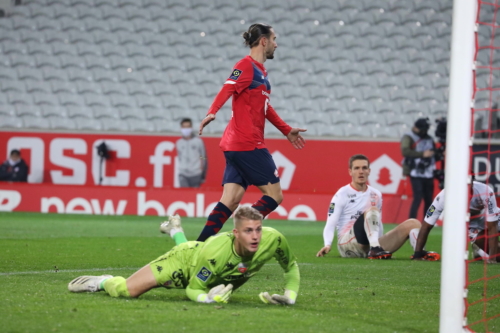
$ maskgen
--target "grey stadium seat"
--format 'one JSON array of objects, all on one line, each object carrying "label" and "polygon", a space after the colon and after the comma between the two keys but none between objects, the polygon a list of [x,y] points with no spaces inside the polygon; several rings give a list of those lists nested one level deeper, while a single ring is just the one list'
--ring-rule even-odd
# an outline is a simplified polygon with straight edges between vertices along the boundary
[{"label": "grey stadium seat", "polygon": [[0,128],[20,128],[24,127],[24,125],[22,119],[18,117],[9,116],[5,116],[1,114],[0,115]]},{"label": "grey stadium seat", "polygon": [[54,117],[50,117],[49,120],[51,129],[64,129],[69,130],[78,128],[77,127],[75,121],[71,119],[67,118]]},{"label": "grey stadium seat", "polygon": [[24,116],[23,118],[22,116],[23,122],[23,127],[27,128],[46,129],[50,129],[50,123],[47,119],[43,118],[37,118],[30,116]]},{"label": "grey stadium seat", "polygon": [[129,130],[129,126],[126,120],[117,120],[113,119],[103,118],[101,121],[104,130],[109,131],[120,131],[125,132]]}]

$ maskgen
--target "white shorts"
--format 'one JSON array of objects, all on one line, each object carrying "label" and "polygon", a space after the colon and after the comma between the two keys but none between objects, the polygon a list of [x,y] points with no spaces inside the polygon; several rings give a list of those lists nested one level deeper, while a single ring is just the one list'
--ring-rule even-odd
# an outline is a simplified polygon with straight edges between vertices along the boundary
[{"label": "white shorts", "polygon": [[337,246],[341,257],[356,258],[367,258],[367,253],[363,246],[357,242],[354,232],[354,228],[352,226],[349,231],[339,236],[339,238]]}]

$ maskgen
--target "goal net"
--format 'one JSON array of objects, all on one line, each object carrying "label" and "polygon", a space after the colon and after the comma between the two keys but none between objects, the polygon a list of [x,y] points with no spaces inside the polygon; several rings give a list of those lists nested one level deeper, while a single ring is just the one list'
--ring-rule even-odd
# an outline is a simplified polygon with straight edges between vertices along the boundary
[{"label": "goal net", "polygon": [[[475,37],[475,49],[473,77],[473,103],[471,108],[472,132],[472,143],[470,153],[471,176],[475,176],[476,180],[489,185],[495,194],[482,193],[474,192],[470,189],[469,197],[472,207],[481,195],[485,199],[484,208],[481,212],[470,208],[470,221],[468,226],[469,242],[475,239],[474,245],[469,244],[469,250],[465,265],[466,272],[465,289],[465,318],[464,325],[469,331],[478,332],[500,332],[500,264],[488,264],[487,256],[490,242],[498,244],[498,229],[488,232],[488,212],[493,202],[500,193],[500,37],[500,2],[496,0],[483,1],[477,0],[477,12]],[[491,261],[497,259],[490,256]],[[483,220],[478,224],[479,217]]]}]

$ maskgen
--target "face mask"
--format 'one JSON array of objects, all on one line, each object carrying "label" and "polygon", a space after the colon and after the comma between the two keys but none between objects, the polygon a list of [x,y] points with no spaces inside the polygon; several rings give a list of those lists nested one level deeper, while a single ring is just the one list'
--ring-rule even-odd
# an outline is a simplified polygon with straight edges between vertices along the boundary
[{"label": "face mask", "polygon": [[183,137],[190,137],[192,133],[192,128],[181,128],[181,133]]}]

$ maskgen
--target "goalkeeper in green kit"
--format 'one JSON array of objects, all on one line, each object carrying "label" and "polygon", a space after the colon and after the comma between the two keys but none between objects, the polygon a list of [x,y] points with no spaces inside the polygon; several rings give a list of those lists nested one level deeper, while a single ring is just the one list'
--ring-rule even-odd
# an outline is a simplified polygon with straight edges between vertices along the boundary
[{"label": "goalkeeper in green kit", "polygon": [[227,303],[233,291],[242,285],[258,272],[266,262],[275,258],[284,271],[285,283],[285,295],[271,295],[267,292],[260,293],[259,297],[265,303],[291,305],[295,303],[299,287],[300,279],[299,268],[284,236],[274,228],[262,227],[262,216],[256,209],[249,207],[242,207],[234,213],[234,228],[232,233],[228,232],[211,237],[204,242],[186,241],[178,216],[171,217],[161,225],[160,230],[165,233],[169,233],[177,244],[168,252],[145,266],[126,279],[109,275],[95,276],[81,276],[68,283],[68,289],[73,292],[95,292],[103,290],[113,297],[137,297],[153,288],[160,287],[186,289],[187,296],[194,301],[204,303]]}]

